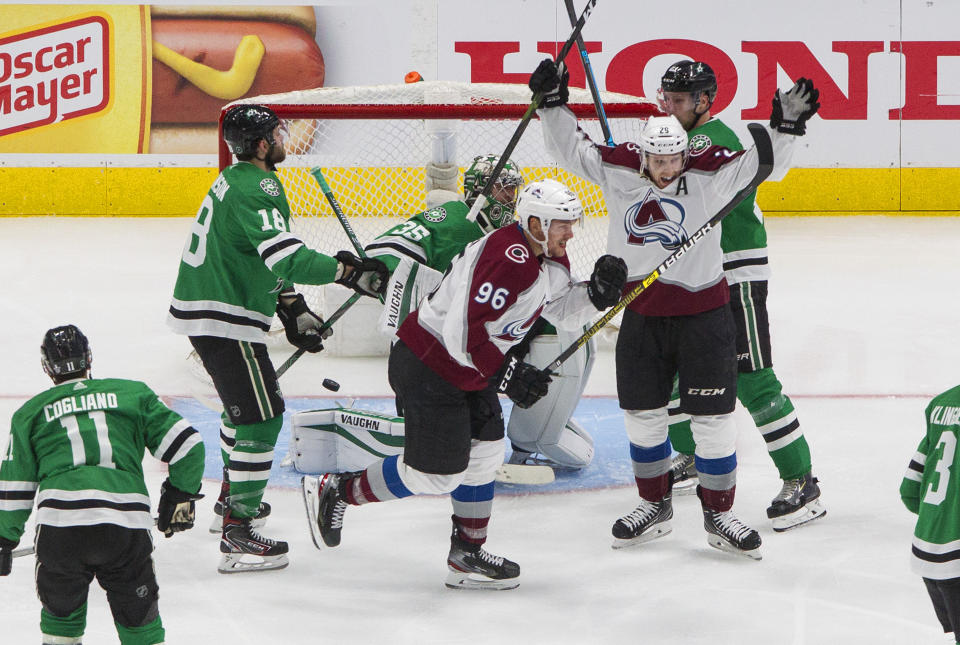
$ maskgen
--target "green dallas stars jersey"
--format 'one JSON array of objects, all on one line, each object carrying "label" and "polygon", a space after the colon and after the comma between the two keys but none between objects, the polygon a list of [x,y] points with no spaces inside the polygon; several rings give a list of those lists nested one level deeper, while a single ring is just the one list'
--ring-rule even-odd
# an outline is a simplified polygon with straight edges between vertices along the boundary
[{"label": "green dallas stars jersey", "polygon": [[[414,216],[377,237],[365,249],[367,254],[384,262],[391,274],[380,322],[381,332],[392,336],[409,313],[417,308],[420,301],[435,288],[452,261],[470,243],[485,235],[479,225],[466,219],[470,209],[463,201],[455,200],[440,204]],[[426,201],[431,202],[429,193]]]},{"label": "green dallas stars jersey", "polygon": [[[728,283],[733,284],[741,282],[769,280],[768,256],[766,248],[767,242],[762,213],[756,203],[756,191],[749,195],[723,220],[721,228],[721,245],[723,253],[723,267]],[[734,151],[743,150],[743,146],[735,133],[719,119],[713,118],[706,123],[688,132],[690,156],[696,156],[703,153],[712,146],[719,146]]]},{"label": "green dallas stars jersey", "polygon": [[186,492],[199,491],[206,453],[199,433],[161,401],[145,383],[120,379],[74,379],[55,386],[28,400],[12,417],[10,436],[0,468],[0,537],[19,542],[36,496],[38,524],[63,527],[106,523],[136,529],[153,527],[151,508],[142,469],[145,448],[169,466],[170,484]]},{"label": "green dallas stars jersey", "polygon": [[275,173],[264,171],[249,162],[240,162],[227,168],[217,177],[202,203],[183,252],[167,323],[177,333],[188,335],[204,335],[262,343],[272,323],[280,290],[295,283],[308,284],[326,284],[334,281],[339,263],[333,258],[307,248],[300,239],[290,232],[290,212],[284,190]]},{"label": "green dallas stars jersey", "polygon": [[391,273],[396,269],[402,257],[408,257],[419,263],[441,272],[445,271],[454,257],[464,250],[467,244],[483,237],[484,233],[478,224],[465,218],[470,208],[463,201],[450,201],[415,215],[379,236],[365,248],[368,256],[375,257],[385,263]]},{"label": "green dallas stars jersey", "polygon": [[925,415],[927,430],[909,466],[900,488],[900,495],[907,509],[918,514],[912,545],[911,569],[923,577],[940,580],[960,577],[960,471],[960,452],[957,448],[960,431],[960,385],[936,396],[926,408]]}]

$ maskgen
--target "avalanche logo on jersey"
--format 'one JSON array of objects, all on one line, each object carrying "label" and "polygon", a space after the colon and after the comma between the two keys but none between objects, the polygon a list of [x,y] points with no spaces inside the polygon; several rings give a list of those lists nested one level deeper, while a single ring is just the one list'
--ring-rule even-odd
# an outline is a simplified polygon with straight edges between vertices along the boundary
[{"label": "avalanche logo on jersey", "polygon": [[631,206],[626,213],[624,221],[629,243],[642,246],[648,243],[660,243],[665,249],[673,250],[681,246],[689,237],[683,226],[686,211],[678,201],[658,197],[651,188],[647,193],[641,201]]},{"label": "avalanche logo on jersey", "polygon": [[524,264],[529,259],[530,255],[528,248],[521,244],[514,244],[505,249],[505,256],[510,260],[519,264]]},{"label": "avalanche logo on jersey", "polygon": [[501,333],[494,335],[494,337],[504,341],[512,343],[521,340],[529,331],[533,324],[540,315],[544,308],[542,304],[529,318],[523,321],[518,320],[506,324]]}]

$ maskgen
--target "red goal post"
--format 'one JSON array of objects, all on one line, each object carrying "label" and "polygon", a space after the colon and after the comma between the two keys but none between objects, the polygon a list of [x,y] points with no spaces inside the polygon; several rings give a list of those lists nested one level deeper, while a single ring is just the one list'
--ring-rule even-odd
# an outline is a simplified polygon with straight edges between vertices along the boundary
[{"label": "red goal post", "polygon": [[[293,214],[295,232],[311,247],[329,254],[352,247],[309,169],[319,166],[363,246],[397,222],[427,208],[424,167],[430,161],[454,163],[460,168],[457,186],[462,192],[462,174],[476,155],[502,153],[529,105],[531,94],[525,85],[426,81],[407,84],[324,88],[248,98],[238,102],[267,105],[286,121],[289,132],[286,160],[277,168]],[[511,156],[527,182],[550,177],[565,183],[581,197],[587,217],[568,248],[575,274],[585,278],[606,244],[606,207],[598,187],[561,170],[545,150],[539,119],[533,119]],[[643,120],[660,112],[652,101],[622,94],[603,92],[602,97],[614,142],[636,140]],[[580,126],[596,143],[604,142],[590,92],[571,87],[569,105],[578,118]],[[328,314],[346,297],[346,291],[335,285],[323,289],[306,286],[302,288],[311,306]],[[362,330],[362,341],[345,343],[354,347],[333,347],[334,353],[358,355],[385,351],[377,338],[373,352],[363,347],[371,332],[368,324],[344,319],[345,327]],[[219,164],[221,169],[234,161],[220,134]]]}]

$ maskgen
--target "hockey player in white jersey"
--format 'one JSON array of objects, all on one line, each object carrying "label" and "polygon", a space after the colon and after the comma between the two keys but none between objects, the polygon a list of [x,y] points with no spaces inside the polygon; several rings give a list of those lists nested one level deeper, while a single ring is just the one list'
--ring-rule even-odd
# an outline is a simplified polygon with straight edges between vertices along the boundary
[{"label": "hockey player in white jersey", "polygon": [[[457,191],[458,167],[454,164],[428,163],[425,168],[428,209],[389,229],[365,247],[368,256],[383,261],[392,275],[386,294],[387,300],[381,319],[381,330],[395,333],[410,309],[436,286],[450,262],[469,243],[504,226],[513,225],[516,197],[524,181],[515,163],[508,160],[493,186],[491,195],[475,220],[467,219],[470,208],[481,193],[499,160],[498,156],[490,154],[476,157],[464,173],[462,197]],[[571,418],[593,365],[596,347],[592,340],[562,366],[546,396],[533,406],[511,411],[506,433],[512,448],[510,463],[521,464],[530,462],[568,469],[579,469],[590,465],[594,453],[593,440],[589,433]],[[581,330],[557,329],[541,318],[534,323],[524,339],[511,351],[519,358],[542,368],[580,336]]]},{"label": "hockey player in white jersey", "polygon": [[519,223],[503,227],[471,244],[451,264],[439,286],[403,321],[389,359],[389,381],[406,414],[404,454],[379,460],[362,472],[303,478],[303,493],[315,545],[338,546],[346,506],[385,501],[414,495],[450,493],[453,505],[453,530],[448,558],[447,587],[474,589],[510,589],[518,586],[519,565],[484,550],[494,493],[494,477],[504,455],[504,428],[498,392],[506,393],[518,407],[529,407],[546,394],[551,379],[547,373],[507,353],[541,314],[556,325],[578,327],[619,299],[626,271],[621,259],[604,255],[597,262],[589,282],[572,282],[565,248],[583,211],[578,197],[553,179],[527,184],[517,200]]},{"label": "hockey player in white jersey", "polygon": [[[698,488],[709,544],[715,548],[760,559],[761,538],[732,513],[736,479],[736,429],[732,416],[736,400],[736,368],[735,331],[729,304],[729,290],[724,277],[719,233],[714,232],[679,258],[659,280],[639,295],[625,311],[616,350],[618,396],[630,442],[630,454],[641,502],[635,510],[613,523],[614,548],[642,543],[669,533],[673,511],[669,475],[671,465],[667,410],[674,374],[679,374],[680,409],[691,416],[691,428],[697,444],[696,466],[701,478]],[[695,157],[687,157],[687,134],[675,117],[651,117],[644,126],[638,143],[630,142],[613,147],[594,144],[578,127],[575,115],[566,107],[567,73],[561,76],[553,60],[544,60],[530,78],[530,89],[544,97],[539,110],[547,148],[565,169],[601,186],[610,214],[607,251],[624,258],[628,266],[628,290],[654,270],[755,177],[759,164],[757,151],[708,150]],[[796,139],[818,107],[818,94],[811,82],[801,78],[789,92],[776,92],[769,130],[774,154],[774,175],[787,171]]]}]

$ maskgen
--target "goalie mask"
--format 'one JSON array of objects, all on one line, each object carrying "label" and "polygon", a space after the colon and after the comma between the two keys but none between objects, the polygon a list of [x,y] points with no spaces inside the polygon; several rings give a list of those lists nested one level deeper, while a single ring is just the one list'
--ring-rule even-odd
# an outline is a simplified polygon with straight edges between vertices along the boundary
[{"label": "goalie mask", "polygon": [[661,79],[661,86],[657,96],[663,110],[662,92],[683,92],[690,93],[695,103],[699,100],[700,94],[705,94],[708,99],[708,109],[713,103],[717,93],[717,79],[711,67],[704,62],[683,60],[671,65],[666,71]]},{"label": "goalie mask", "polygon": [[[501,171],[497,180],[494,184],[490,195],[485,197],[486,203],[477,215],[477,223],[486,235],[512,222],[517,201],[516,190],[523,185],[523,178],[517,166],[512,160],[508,160]],[[464,196],[467,204],[472,205],[482,192],[500,158],[495,154],[476,156],[464,175]]]},{"label": "goalie mask", "polygon": [[[580,221],[584,213],[580,200],[571,190],[561,183],[552,179],[545,179],[540,181],[532,182],[523,188],[518,197],[516,209],[521,228],[536,240],[548,257],[547,246],[550,224],[554,220],[575,222]],[[544,239],[539,239],[530,230],[530,217],[539,218]]]},{"label": "goalie mask", "polygon": [[47,375],[57,380],[69,375],[81,375],[89,371],[92,359],[88,341],[84,334],[74,325],[67,325],[48,330],[45,335],[41,347],[41,363],[44,370]]},{"label": "goalie mask", "polygon": [[281,143],[275,140],[274,131],[278,126],[283,126],[282,120],[269,108],[264,106],[251,104],[242,104],[230,107],[223,119],[222,127],[223,137],[233,153],[239,158],[249,158],[256,154],[258,143],[262,138],[272,147]]}]

